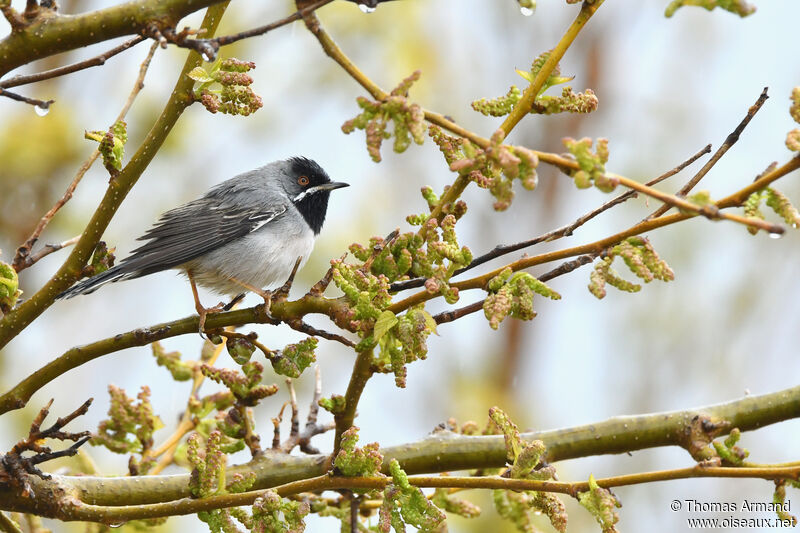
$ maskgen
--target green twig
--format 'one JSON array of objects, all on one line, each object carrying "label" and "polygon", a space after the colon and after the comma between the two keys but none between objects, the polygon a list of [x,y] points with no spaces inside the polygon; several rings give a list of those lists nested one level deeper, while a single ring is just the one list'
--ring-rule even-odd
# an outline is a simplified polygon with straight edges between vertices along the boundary
[{"label": "green twig", "polygon": [[507,137],[514,128],[530,111],[538,95],[548,78],[560,61],[579,33],[595,12],[602,5],[604,0],[597,0],[593,2],[584,1],[581,8],[580,12],[550,54],[531,84],[525,90],[513,110],[506,118],[500,127]]},{"label": "green twig", "polygon": [[358,404],[362,393],[367,382],[372,375],[371,367],[373,359],[373,349],[368,349],[358,353],[345,396],[345,405],[342,412],[335,415],[336,428],[335,426],[334,448],[331,456],[334,457],[338,454],[340,447],[342,434],[352,426],[355,418]]}]

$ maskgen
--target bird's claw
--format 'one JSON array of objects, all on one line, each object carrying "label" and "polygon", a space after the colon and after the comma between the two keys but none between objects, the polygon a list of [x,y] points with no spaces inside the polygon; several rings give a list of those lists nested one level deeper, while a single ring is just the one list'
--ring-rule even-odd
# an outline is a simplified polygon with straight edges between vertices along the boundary
[{"label": "bird's claw", "polygon": [[205,325],[206,319],[208,314],[213,314],[221,312],[225,310],[225,304],[221,302],[215,306],[207,308],[200,305],[199,304],[196,308],[199,317],[198,328],[198,332],[203,339],[207,339],[206,334]]},{"label": "bird's claw", "polygon": [[274,292],[265,290],[260,290],[259,294],[264,300],[264,312],[266,317],[271,321],[277,320],[271,313],[271,308],[273,297]]}]

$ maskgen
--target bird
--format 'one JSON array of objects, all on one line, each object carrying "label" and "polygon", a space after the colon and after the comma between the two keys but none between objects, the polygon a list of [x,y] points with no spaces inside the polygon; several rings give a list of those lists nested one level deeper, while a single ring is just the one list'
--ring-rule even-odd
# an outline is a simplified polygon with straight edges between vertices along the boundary
[{"label": "bird", "polygon": [[199,301],[197,285],[238,300],[244,288],[264,297],[268,314],[271,301],[271,293],[267,291],[284,283],[295,269],[305,265],[325,221],[330,193],[349,184],[333,181],[318,163],[305,157],[290,157],[240,174],[213,187],[203,196],[166,212],[138,240],[146,242],[108,270],[79,282],[56,297],[62,300],[91,293],[106,284],[140,277],[170,269],[177,269],[186,275],[191,285],[196,309],[200,317],[199,330],[202,335],[207,314],[222,311],[224,304],[206,308]]}]

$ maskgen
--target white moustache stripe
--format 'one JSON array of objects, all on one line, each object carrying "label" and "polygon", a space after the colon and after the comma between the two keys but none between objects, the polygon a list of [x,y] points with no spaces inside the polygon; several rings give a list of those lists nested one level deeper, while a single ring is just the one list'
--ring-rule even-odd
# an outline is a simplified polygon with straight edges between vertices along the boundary
[{"label": "white moustache stripe", "polygon": [[310,188],[300,193],[293,198],[293,202],[299,202],[306,197],[305,196],[312,194],[322,189],[323,185],[319,185]]}]

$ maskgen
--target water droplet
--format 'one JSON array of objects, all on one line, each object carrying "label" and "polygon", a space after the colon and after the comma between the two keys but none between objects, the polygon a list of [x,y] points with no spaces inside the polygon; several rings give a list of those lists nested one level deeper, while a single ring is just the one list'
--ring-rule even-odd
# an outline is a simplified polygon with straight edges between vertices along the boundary
[{"label": "water droplet", "polygon": [[46,105],[37,105],[33,108],[38,116],[44,116],[48,114],[49,112],[49,104],[44,104]]},{"label": "water droplet", "polygon": [[359,9],[364,13],[368,14],[373,12],[377,9],[375,8],[365,4],[358,4]]},{"label": "water droplet", "polygon": [[204,61],[207,62],[211,62],[213,58],[212,57],[210,53],[206,51],[203,51],[201,55]]},{"label": "water droplet", "polygon": [[528,17],[533,15],[534,14],[534,10],[528,7],[520,7],[520,13],[524,16]]},{"label": "water droplet", "polygon": [[115,523],[109,524],[107,525],[111,528],[119,528],[125,524],[125,522],[118,522],[120,523]]},{"label": "water droplet", "polygon": [[782,237],[783,235],[782,233],[778,232],[770,232],[769,235],[770,238],[774,239],[778,239]]}]

